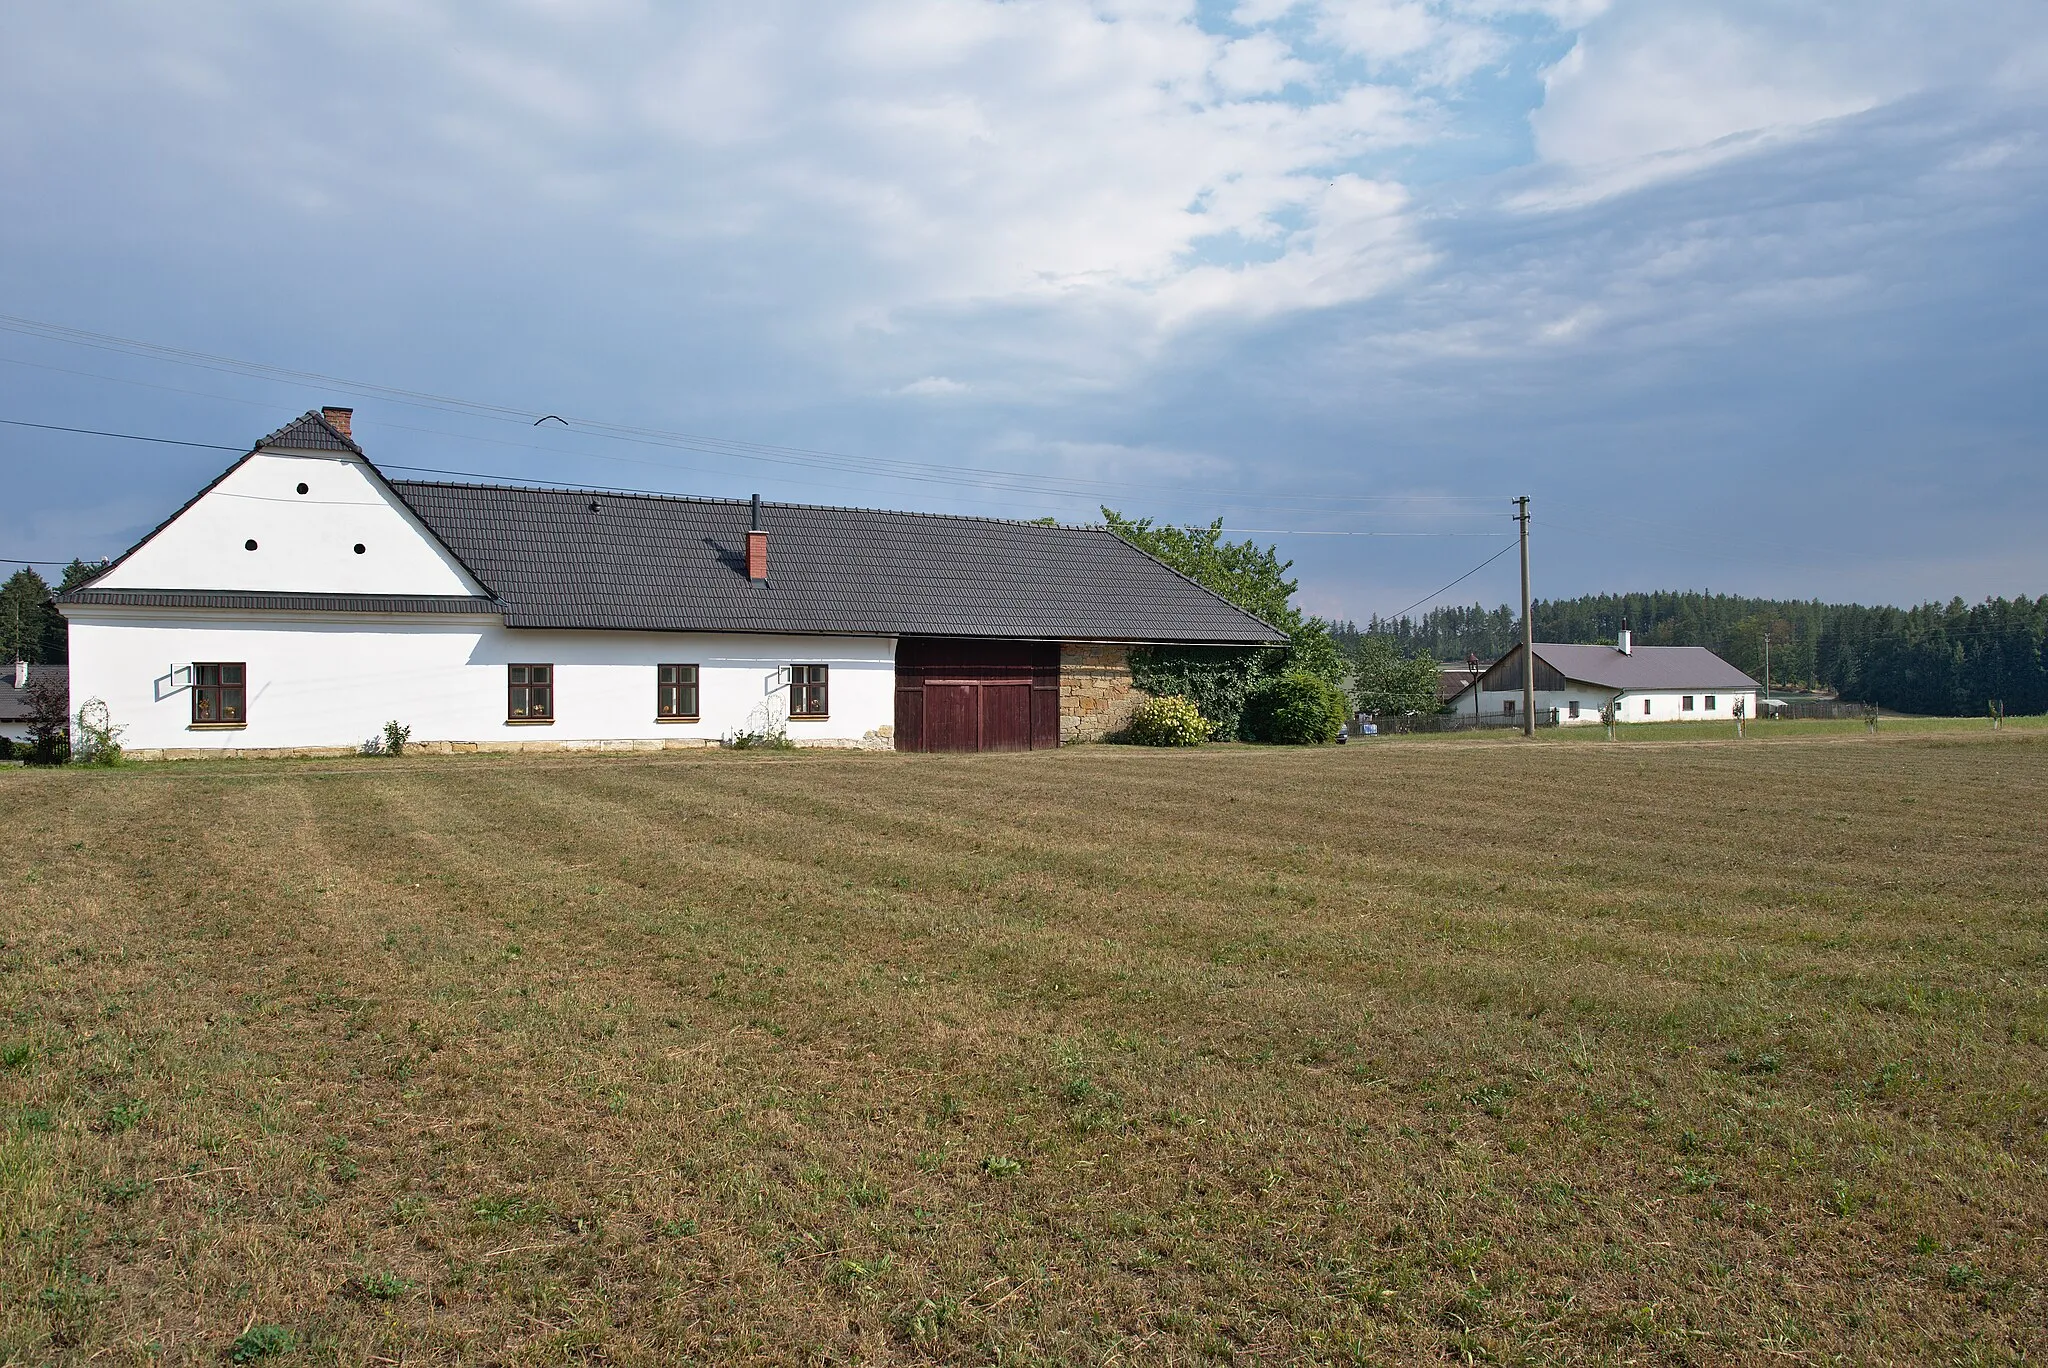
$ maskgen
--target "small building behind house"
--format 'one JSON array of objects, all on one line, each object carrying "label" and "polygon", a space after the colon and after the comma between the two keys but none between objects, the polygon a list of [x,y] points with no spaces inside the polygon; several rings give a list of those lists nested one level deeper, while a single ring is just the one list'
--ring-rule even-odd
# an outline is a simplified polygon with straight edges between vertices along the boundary
[{"label": "small building behind house", "polygon": [[65,664],[31,663],[17,660],[9,663],[0,678],[0,736],[19,745],[32,739],[30,724],[34,711],[28,692],[39,683],[53,683],[60,691],[67,688],[68,668]]},{"label": "small building behind house", "polygon": [[[1615,645],[1543,643],[1534,644],[1534,687],[1537,718],[1546,722],[1553,711],[1559,725],[1598,724],[1610,703],[1619,722],[1659,722],[1725,720],[1758,716],[1759,683],[1706,648],[1687,646],[1636,646],[1625,623]],[[1518,644],[1490,665],[1450,700],[1454,713],[1484,721],[1516,716],[1523,705],[1523,648]]]}]

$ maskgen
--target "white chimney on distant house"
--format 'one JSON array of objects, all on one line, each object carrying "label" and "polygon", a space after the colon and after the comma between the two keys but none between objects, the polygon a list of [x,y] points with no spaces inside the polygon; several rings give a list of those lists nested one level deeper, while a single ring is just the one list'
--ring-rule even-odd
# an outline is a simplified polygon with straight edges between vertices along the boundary
[{"label": "white chimney on distant house", "polygon": [[1618,650],[1625,655],[1632,655],[1632,634],[1628,622],[1624,619],[1621,626],[1618,638]]},{"label": "white chimney on distant house", "polygon": [[26,660],[16,660],[14,664],[14,688],[18,691],[27,689],[29,668]]}]

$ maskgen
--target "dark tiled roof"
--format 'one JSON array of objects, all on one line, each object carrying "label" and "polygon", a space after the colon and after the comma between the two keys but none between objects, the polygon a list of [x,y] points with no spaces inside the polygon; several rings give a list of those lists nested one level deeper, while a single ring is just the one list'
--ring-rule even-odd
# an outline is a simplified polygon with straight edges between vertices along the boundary
[{"label": "dark tiled roof", "polygon": [[499,614],[504,606],[494,600],[462,595],[389,596],[321,593],[148,589],[82,589],[58,596],[59,604],[87,606],[308,611],[413,614]]},{"label": "dark tiled roof", "polygon": [[[18,722],[27,720],[33,713],[26,696],[28,689],[18,690],[14,688],[15,674],[13,666],[9,661],[0,677],[0,722]],[[61,687],[68,687],[68,666],[63,664],[30,664],[28,668],[28,685],[29,689],[46,680],[53,681]]]},{"label": "dark tiled roof", "polygon": [[531,628],[930,635],[1142,642],[1275,643],[1285,636],[1103,529],[1052,526],[965,517],[764,503],[769,571],[765,585],[754,585],[745,574],[747,502],[395,480],[391,485],[441,540],[503,603],[508,627]]},{"label": "dark tiled roof", "polygon": [[275,447],[298,450],[336,450],[362,455],[361,448],[329,424],[319,410],[311,410],[258,441],[255,448]]},{"label": "dark tiled roof", "polygon": [[1571,680],[1617,689],[1646,689],[1721,688],[1738,690],[1758,687],[1757,682],[1706,648],[1690,646],[1638,646],[1626,655],[1615,646],[1535,643],[1535,655]]}]

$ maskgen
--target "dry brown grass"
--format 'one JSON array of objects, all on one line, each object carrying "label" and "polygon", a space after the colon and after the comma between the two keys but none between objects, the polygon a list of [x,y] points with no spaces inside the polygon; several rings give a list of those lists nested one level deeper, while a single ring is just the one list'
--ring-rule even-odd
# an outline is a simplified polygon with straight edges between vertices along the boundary
[{"label": "dry brown grass", "polygon": [[1,776],[0,1361],[219,1362],[244,1330],[283,1326],[295,1347],[269,1362],[1831,1362],[2032,1362],[2048,1347],[2044,1285],[2048,736],[1565,747],[1489,742],[1164,754],[1100,748],[1017,757],[740,756],[227,763]]}]

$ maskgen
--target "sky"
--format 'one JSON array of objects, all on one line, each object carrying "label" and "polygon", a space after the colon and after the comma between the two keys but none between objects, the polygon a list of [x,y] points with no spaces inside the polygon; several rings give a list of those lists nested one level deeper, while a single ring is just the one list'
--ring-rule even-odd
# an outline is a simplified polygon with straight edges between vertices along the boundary
[{"label": "sky", "polygon": [[[1664,588],[1902,603],[2048,591],[2048,7],[2035,0],[1809,0],[886,0],[664,4],[617,0],[331,0],[319,6],[110,3],[0,8],[0,421],[0,556],[53,561],[118,554],[262,435],[312,406],[350,405],[367,454],[399,478],[435,470],[570,485],[1093,522],[1099,510],[1226,526],[1291,556],[1306,609],[1342,619],[1517,595],[1509,499],[1529,495],[1537,596]],[[26,422],[180,440],[191,447],[47,431]]]}]

